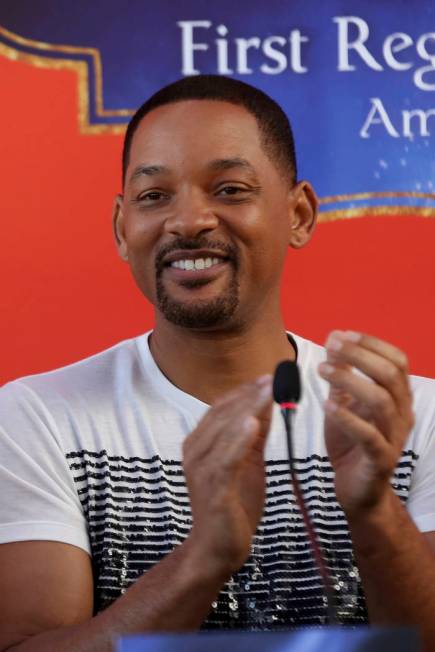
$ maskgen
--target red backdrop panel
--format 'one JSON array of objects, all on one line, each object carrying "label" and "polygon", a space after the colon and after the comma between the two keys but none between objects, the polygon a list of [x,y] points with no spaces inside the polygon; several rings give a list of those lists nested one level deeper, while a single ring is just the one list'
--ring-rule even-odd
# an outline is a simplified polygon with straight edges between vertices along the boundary
[{"label": "red backdrop panel", "polygon": [[[135,287],[127,268],[117,257],[111,234],[111,208],[114,194],[119,190],[122,137],[111,135],[80,135],[77,121],[78,106],[76,77],[74,71],[46,70],[0,57],[0,76],[4,93],[0,121],[2,200],[2,317],[1,322],[2,359],[0,382],[63,365],[103,349],[121,339],[140,333],[153,325],[152,309]],[[283,288],[283,300],[286,325],[295,332],[321,342],[331,328],[349,328],[370,332],[390,340],[408,352],[413,372],[435,376],[435,309],[432,298],[435,265],[433,251],[435,220],[402,215],[395,217],[373,217],[320,224],[314,239],[307,249],[289,253]]]}]

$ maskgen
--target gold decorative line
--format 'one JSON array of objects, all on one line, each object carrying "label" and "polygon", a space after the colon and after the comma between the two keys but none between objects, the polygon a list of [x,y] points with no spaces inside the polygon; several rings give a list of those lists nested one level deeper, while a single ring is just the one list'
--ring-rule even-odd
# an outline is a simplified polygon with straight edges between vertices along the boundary
[{"label": "gold decorative line", "polygon": [[392,206],[378,206],[376,207],[364,207],[331,211],[320,212],[318,219],[319,223],[324,223],[337,220],[367,217],[402,215],[410,215],[431,218],[435,218],[435,207]]},{"label": "gold decorative line", "polygon": [[435,193],[429,193],[409,191],[405,192],[386,191],[384,192],[369,192],[331,196],[324,197],[319,199],[319,203],[322,205],[333,203],[338,203],[348,201],[357,201],[369,199],[398,198],[403,198],[407,197],[412,198],[416,198],[435,199]]},{"label": "gold decorative line", "polygon": [[89,119],[88,78],[88,67],[86,62],[82,61],[75,61],[64,59],[51,59],[37,55],[31,55],[7,46],[0,42],[0,55],[5,57],[13,61],[22,61],[37,67],[59,70],[65,69],[72,70],[77,74],[78,84],[78,124],[80,133],[85,134],[101,134],[105,133],[118,134],[123,134],[125,130],[125,125],[90,125]]},{"label": "gold decorative line", "polygon": [[[81,47],[66,45],[53,45],[45,42],[28,39],[14,33],[1,26],[0,27],[0,35],[23,47],[29,47],[46,52],[51,52],[65,54],[85,55],[92,57],[95,74],[95,90],[96,114],[100,117],[128,117],[134,114],[134,110],[126,109],[109,110],[104,108],[103,96],[102,65],[100,53],[98,49],[89,47]],[[44,62],[53,62],[52,66],[46,64],[42,67],[51,67],[59,70],[59,66],[54,65],[58,60],[52,59],[48,57],[44,57]],[[38,55],[32,55],[25,53],[31,58],[26,60],[34,65],[41,65],[37,63],[40,58]],[[72,64],[83,63],[87,66],[87,62],[79,62],[69,59],[61,59]],[[125,130],[122,125],[114,125],[122,128],[114,133],[121,133]],[[15,51],[14,47],[6,46],[10,50]],[[106,127],[106,125],[91,125],[99,127]],[[74,64],[68,67],[74,69]],[[18,50],[15,50],[21,54],[25,54]],[[98,130],[91,133],[100,133]],[[88,86],[85,91],[88,93]]]}]

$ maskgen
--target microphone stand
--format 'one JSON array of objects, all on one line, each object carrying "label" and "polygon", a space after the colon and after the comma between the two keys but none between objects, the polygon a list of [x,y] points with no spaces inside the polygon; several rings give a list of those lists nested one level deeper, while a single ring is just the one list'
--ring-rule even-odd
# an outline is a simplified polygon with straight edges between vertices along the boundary
[{"label": "microphone stand", "polygon": [[285,426],[287,443],[290,474],[295,496],[296,502],[302,514],[303,519],[316,565],[322,579],[324,592],[327,602],[327,618],[328,624],[337,624],[337,617],[334,602],[334,594],[331,576],[324,559],[319,541],[305,502],[294,464],[292,429],[292,417],[296,408],[296,403],[288,402],[282,402],[280,405]]}]

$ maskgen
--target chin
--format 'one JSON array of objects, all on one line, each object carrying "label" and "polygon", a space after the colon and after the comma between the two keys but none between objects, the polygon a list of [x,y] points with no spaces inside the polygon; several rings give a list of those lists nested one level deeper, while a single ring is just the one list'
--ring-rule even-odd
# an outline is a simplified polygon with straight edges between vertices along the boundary
[{"label": "chin", "polygon": [[167,296],[158,301],[158,308],[167,321],[181,327],[195,329],[210,329],[227,325],[234,317],[238,307],[238,297],[235,295],[229,298],[227,297],[218,297],[214,299],[185,302],[173,299]]},{"label": "chin", "polygon": [[[206,296],[199,298],[191,297],[186,300],[180,297],[173,296],[161,279],[157,279],[156,290],[156,306],[166,320],[177,326],[191,329],[206,330],[228,326],[233,320],[236,315],[239,305],[239,286],[234,276],[232,282],[223,290],[211,296]],[[201,293],[201,286],[203,286],[203,295],[207,294],[206,284],[200,283],[188,287],[184,286],[184,290]]]}]

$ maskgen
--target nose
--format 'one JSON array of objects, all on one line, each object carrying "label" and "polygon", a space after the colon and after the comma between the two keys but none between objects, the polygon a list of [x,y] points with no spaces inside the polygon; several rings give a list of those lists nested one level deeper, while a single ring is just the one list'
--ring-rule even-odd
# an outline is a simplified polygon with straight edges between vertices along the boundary
[{"label": "nose", "polygon": [[189,238],[193,238],[205,232],[214,230],[219,225],[219,219],[210,203],[203,192],[190,190],[184,192],[178,196],[173,208],[173,213],[165,220],[165,231],[170,234]]}]

